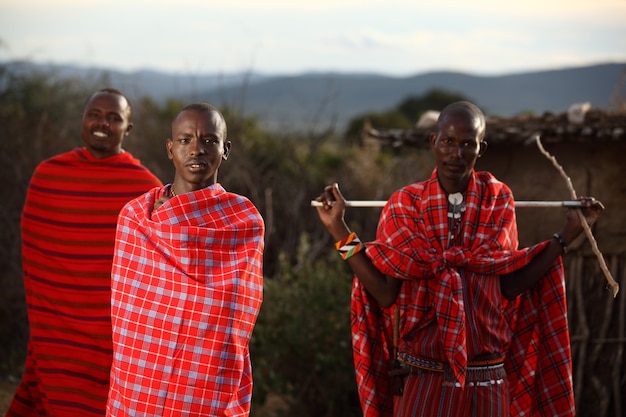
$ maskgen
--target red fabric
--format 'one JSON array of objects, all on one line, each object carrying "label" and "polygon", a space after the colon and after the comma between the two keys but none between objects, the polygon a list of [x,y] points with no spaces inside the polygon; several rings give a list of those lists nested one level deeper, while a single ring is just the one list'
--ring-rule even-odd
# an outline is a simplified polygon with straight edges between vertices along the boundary
[{"label": "red fabric", "polygon": [[[367,245],[367,253],[377,267],[385,274],[406,280],[397,303],[402,309],[400,350],[449,363],[457,382],[463,385],[468,354],[492,353],[507,353],[507,368],[516,374],[509,378],[512,395],[512,416],[525,410],[527,416],[536,411],[539,415],[552,407],[573,413],[571,363],[562,266],[560,259],[536,288],[526,292],[512,305],[499,294],[497,276],[511,272],[525,265],[546,246],[546,242],[521,250],[517,250],[517,233],[513,199],[508,187],[485,172],[474,173],[466,194],[466,210],[462,220],[464,233],[461,246],[446,250],[448,229],[446,195],[440,187],[434,170],[430,180],[405,187],[393,195],[381,215],[376,241]],[[353,335],[357,372],[383,376],[384,370],[370,370],[384,362],[388,351],[381,350],[381,338],[389,340],[390,329],[383,334],[379,330],[389,324],[388,311],[358,304],[368,301],[366,295],[353,296],[354,315],[366,317],[353,321]],[[387,395],[385,379],[360,376],[358,381],[371,381],[360,389],[365,416],[389,415],[385,409],[378,410],[368,404],[382,404]],[[472,326],[486,319],[488,325],[481,330]],[[479,281],[486,290],[469,292]],[[543,351],[548,344],[551,351]],[[356,292],[364,292],[358,286]],[[372,358],[371,351],[378,353]],[[538,392],[551,393],[543,396]]]},{"label": "red fabric", "polygon": [[173,197],[153,212],[154,204],[169,188],[154,190],[128,204],[120,213],[112,273],[112,312],[114,353],[107,415],[119,417],[139,415],[162,416],[248,416],[252,391],[252,372],[249,353],[249,342],[262,300],[262,261],[264,240],[264,225],[260,214],[248,199],[225,191],[218,183],[202,190]]},{"label": "red fabric", "polygon": [[467,386],[462,390],[445,383],[443,373],[432,373],[420,375],[411,375],[407,377],[403,395],[400,399],[407,398],[420,398],[422,401],[414,401],[398,402],[396,417],[454,417],[465,416],[488,417],[501,417],[509,415],[509,393],[506,384],[498,384],[487,388],[483,386]]},{"label": "red fabric", "polygon": [[43,162],[36,168],[30,183],[22,215],[22,249],[24,280],[30,330],[30,335],[24,376],[6,416],[100,416],[105,414],[105,409],[111,360],[110,275],[117,215],[125,203],[150,189],[161,185],[160,181],[127,152],[103,159],[95,159],[85,148],[76,149]]},{"label": "red fabric", "polygon": [[546,277],[540,281],[538,286],[520,296],[520,304],[513,329],[514,336],[511,342],[510,353],[505,364],[510,391],[511,403],[511,416],[575,416],[570,340],[567,324],[567,307],[565,295],[566,291],[562,263],[553,266]]},{"label": "red fabric", "polygon": [[392,321],[392,310],[379,308],[375,300],[370,298],[370,296],[358,279],[354,277],[352,286],[351,317],[352,339],[356,377],[359,397],[364,417],[392,416],[394,397],[387,375],[388,365],[393,344]]}]

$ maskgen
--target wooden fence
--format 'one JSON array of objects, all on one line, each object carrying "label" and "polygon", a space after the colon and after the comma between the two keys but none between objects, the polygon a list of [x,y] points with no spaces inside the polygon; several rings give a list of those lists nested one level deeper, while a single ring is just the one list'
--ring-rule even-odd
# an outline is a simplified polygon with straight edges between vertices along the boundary
[{"label": "wooden fence", "polygon": [[626,358],[624,353],[626,342],[626,267],[626,254],[604,255],[611,274],[620,285],[620,291],[615,299],[606,288],[606,282],[595,256],[581,253],[573,253],[565,256],[564,260],[567,286],[569,323],[571,339],[575,396],[578,416],[583,417],[611,416],[626,417]]}]

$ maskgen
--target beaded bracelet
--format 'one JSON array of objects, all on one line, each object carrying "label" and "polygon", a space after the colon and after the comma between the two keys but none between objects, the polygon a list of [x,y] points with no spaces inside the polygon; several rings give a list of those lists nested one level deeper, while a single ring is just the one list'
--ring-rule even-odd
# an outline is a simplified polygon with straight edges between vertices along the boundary
[{"label": "beaded bracelet", "polygon": [[557,242],[561,245],[564,254],[567,253],[567,244],[565,240],[560,234],[556,233],[551,236],[558,241]]},{"label": "beaded bracelet", "polygon": [[351,232],[347,237],[335,243],[335,247],[338,251],[344,261],[349,259],[351,257],[365,248],[365,246],[358,238],[355,232]]}]

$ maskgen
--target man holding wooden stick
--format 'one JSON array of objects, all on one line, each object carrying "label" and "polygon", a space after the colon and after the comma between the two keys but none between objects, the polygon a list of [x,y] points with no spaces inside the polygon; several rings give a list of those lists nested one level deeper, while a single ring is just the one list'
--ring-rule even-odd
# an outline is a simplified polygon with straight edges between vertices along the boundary
[{"label": "man holding wooden stick", "polygon": [[[406,186],[392,195],[381,213],[376,240],[365,245],[347,226],[344,220],[346,203],[336,183],[327,187],[317,201],[323,204],[316,209],[321,221],[336,241],[336,248],[358,278],[353,281],[352,312],[354,357],[361,402],[365,416],[407,416],[492,416],[575,415],[562,258],[568,244],[584,230],[576,210],[581,210],[588,225],[596,222],[604,207],[593,198],[579,197],[582,208],[568,208],[564,226],[547,240],[528,248],[519,249],[514,200],[510,188],[487,172],[476,172],[473,166],[488,146],[484,139],[486,124],[482,111],[470,102],[456,102],[443,109],[430,139],[431,147],[436,157],[436,167],[428,180]],[[399,363],[404,376],[401,395],[392,396],[386,368],[389,358]],[[397,309],[397,347],[393,342],[391,308]]]}]

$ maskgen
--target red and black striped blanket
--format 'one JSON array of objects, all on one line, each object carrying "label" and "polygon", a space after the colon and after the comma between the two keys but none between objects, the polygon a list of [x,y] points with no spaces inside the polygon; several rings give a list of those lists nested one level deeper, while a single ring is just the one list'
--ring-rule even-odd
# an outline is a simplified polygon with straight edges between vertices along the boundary
[{"label": "red and black striped blanket", "polygon": [[24,281],[30,329],[30,335],[25,373],[9,410],[9,416],[30,416],[34,414],[58,416],[102,416],[105,412],[111,361],[110,276],[117,216],[125,203],[162,183],[127,152],[103,159],[96,159],[83,147],[46,160],[37,167],[31,179],[22,215],[22,250]]}]

